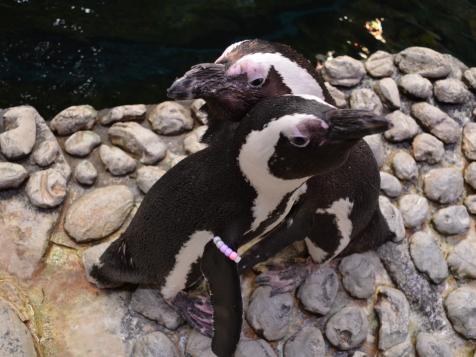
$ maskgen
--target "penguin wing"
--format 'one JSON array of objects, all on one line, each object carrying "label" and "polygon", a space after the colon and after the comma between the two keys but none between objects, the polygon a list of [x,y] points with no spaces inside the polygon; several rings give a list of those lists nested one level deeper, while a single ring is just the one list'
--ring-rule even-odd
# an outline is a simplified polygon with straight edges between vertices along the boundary
[{"label": "penguin wing", "polygon": [[233,355],[240,337],[242,322],[242,301],[240,281],[236,263],[227,258],[215,245],[211,240],[205,247],[201,262],[201,270],[209,285],[213,310],[213,316],[214,334],[212,340],[212,350],[218,357],[229,357]]}]

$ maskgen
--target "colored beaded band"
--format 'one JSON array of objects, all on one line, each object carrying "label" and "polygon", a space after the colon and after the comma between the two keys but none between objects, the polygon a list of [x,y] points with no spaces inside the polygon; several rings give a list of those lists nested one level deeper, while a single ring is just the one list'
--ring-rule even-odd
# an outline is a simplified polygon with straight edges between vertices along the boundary
[{"label": "colored beaded band", "polygon": [[213,238],[213,241],[217,248],[228,258],[236,263],[238,263],[241,261],[241,257],[238,253],[234,251],[224,243],[220,237],[217,236]]}]

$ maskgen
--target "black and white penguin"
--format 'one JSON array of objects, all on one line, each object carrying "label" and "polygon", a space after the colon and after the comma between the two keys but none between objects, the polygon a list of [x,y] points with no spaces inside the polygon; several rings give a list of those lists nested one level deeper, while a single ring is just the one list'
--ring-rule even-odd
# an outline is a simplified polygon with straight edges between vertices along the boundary
[{"label": "black and white penguin", "polygon": [[386,120],[364,111],[336,110],[314,97],[283,96],[264,99],[236,126],[232,140],[213,145],[183,160],[167,172],[148,192],[126,231],[108,247],[90,271],[90,275],[98,284],[107,286],[116,283],[151,284],[158,286],[164,298],[169,301],[203,275],[209,284],[213,309],[213,331],[212,350],[219,356],[232,356],[239,339],[242,321],[242,305],[238,265],[221,253],[213,239],[218,236],[230,249],[237,250],[245,243],[268,232],[282,222],[306,189],[306,181],[312,176],[335,169],[345,161],[356,142],[366,134],[380,132],[388,126]]}]

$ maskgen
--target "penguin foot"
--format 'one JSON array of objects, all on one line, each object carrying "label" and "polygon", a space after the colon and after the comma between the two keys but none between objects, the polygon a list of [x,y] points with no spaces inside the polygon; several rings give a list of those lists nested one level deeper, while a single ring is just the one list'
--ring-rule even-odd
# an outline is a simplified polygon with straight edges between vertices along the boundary
[{"label": "penguin foot", "polygon": [[184,292],[180,292],[172,301],[171,304],[190,325],[204,335],[209,337],[213,337],[213,310],[210,299],[204,296],[191,296]]},{"label": "penguin foot", "polygon": [[268,271],[264,272],[257,276],[255,281],[258,286],[269,286],[272,288],[270,296],[272,296],[293,291],[299,287],[310,273],[314,264],[310,259],[304,263],[296,263],[288,267],[276,266],[270,266]]}]

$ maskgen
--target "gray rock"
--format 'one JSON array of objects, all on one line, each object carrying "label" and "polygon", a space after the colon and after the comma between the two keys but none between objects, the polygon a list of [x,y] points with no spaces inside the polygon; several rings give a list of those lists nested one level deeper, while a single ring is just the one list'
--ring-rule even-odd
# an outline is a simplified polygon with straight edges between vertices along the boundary
[{"label": "gray rock", "polygon": [[327,82],[324,83],[334,101],[335,101],[336,107],[340,108],[344,108],[347,107],[347,95],[343,92],[338,89]]},{"label": "gray rock", "polygon": [[474,215],[476,214],[476,195],[469,195],[465,198],[464,203],[469,212]]},{"label": "gray rock", "polygon": [[255,340],[244,338],[242,337],[239,342],[234,357],[247,357],[251,356],[256,357],[277,357],[277,355],[269,343],[261,339]]},{"label": "gray rock", "polygon": [[252,294],[249,306],[246,312],[246,318],[249,323],[258,334],[263,336],[267,341],[275,341],[281,339],[287,334],[293,311],[293,296],[287,293],[271,296],[271,287],[267,286],[260,286]]},{"label": "gray rock", "polygon": [[339,269],[343,277],[342,279],[343,285],[350,295],[356,298],[366,299],[372,296],[375,290],[376,274],[374,265],[367,255],[363,254],[353,254],[344,258],[343,258],[339,266]]},{"label": "gray rock", "polygon": [[401,77],[398,83],[401,89],[407,94],[413,97],[423,99],[427,99],[432,95],[433,91],[432,83],[427,79],[418,74],[408,74]]},{"label": "gray rock", "polygon": [[143,193],[147,193],[150,189],[155,183],[161,177],[167,172],[160,167],[154,166],[141,166],[137,171],[137,175],[136,182],[139,188]]},{"label": "gray rock", "polygon": [[472,238],[466,238],[456,245],[453,251],[448,258],[448,263],[451,269],[458,277],[476,279],[476,241]]},{"label": "gray rock", "polygon": [[384,78],[377,82],[374,88],[376,92],[384,102],[388,103],[392,108],[400,108],[401,105],[400,96],[396,82],[391,78]]},{"label": "gray rock", "polygon": [[398,151],[393,157],[392,161],[392,165],[395,175],[399,178],[405,180],[412,180],[417,178],[418,174],[418,168],[415,161],[411,155],[404,151]]},{"label": "gray rock", "polygon": [[429,199],[445,204],[456,202],[462,196],[464,189],[464,181],[463,176],[460,170],[455,168],[438,168],[430,171],[425,175],[423,177],[425,194]]},{"label": "gray rock", "polygon": [[405,237],[405,230],[403,218],[400,212],[390,201],[387,197],[383,196],[379,196],[379,206],[382,213],[386,220],[390,230],[392,232],[395,234],[394,241],[398,242],[402,241]]},{"label": "gray rock", "polygon": [[[321,332],[318,327],[311,325],[307,325],[300,330],[293,336],[287,340],[284,349],[284,357],[306,357],[325,356],[325,344],[324,339]],[[250,356],[255,356],[253,355],[247,355]]]},{"label": "gray rock", "polygon": [[459,139],[461,135],[461,129],[457,122],[440,109],[425,102],[421,102],[412,105],[411,109],[412,115],[420,121],[420,123],[434,135],[445,143],[449,144],[452,143],[456,143]]},{"label": "gray rock", "polygon": [[34,152],[32,156],[34,161],[37,165],[41,167],[45,167],[49,166],[54,163],[59,153],[59,147],[56,141],[50,140],[52,141],[43,141]]},{"label": "gray rock", "polygon": [[455,290],[448,295],[445,301],[445,305],[447,310],[448,316],[455,330],[465,337],[471,339],[476,339],[476,290],[468,286],[464,286]]},{"label": "gray rock", "polygon": [[416,73],[428,78],[442,78],[448,76],[451,70],[449,62],[443,55],[431,49],[422,47],[411,47],[402,51],[395,56],[395,62],[401,71],[405,73]]},{"label": "gray rock", "polygon": [[6,162],[0,162],[0,190],[4,190],[9,189],[16,188],[22,185],[22,184],[29,175],[28,171],[22,166],[18,164]]},{"label": "gray rock", "polygon": [[89,105],[81,105],[79,106],[72,106],[63,110],[59,113],[51,120],[50,124],[50,128],[59,135],[62,136],[69,135],[79,130],[87,130],[92,129],[96,121],[97,113],[93,107]]},{"label": "gray rock", "polygon": [[351,109],[357,109],[368,110],[373,112],[378,115],[382,114],[383,110],[383,106],[379,98],[373,90],[366,88],[360,88],[352,91],[349,101]]},{"label": "gray rock", "polygon": [[217,357],[211,350],[211,339],[208,337],[202,335],[198,332],[196,330],[192,330],[187,340],[185,350],[185,355],[188,357]]},{"label": "gray rock", "polygon": [[460,80],[452,78],[436,81],[434,85],[434,92],[435,96],[440,102],[454,104],[460,104],[465,102],[469,98],[470,94],[464,85]]},{"label": "gray rock", "polygon": [[391,348],[390,348],[382,353],[382,357],[415,357],[415,354],[413,350],[413,347],[409,340],[406,341]]},{"label": "gray rock", "polygon": [[36,142],[36,121],[39,116],[38,112],[34,108],[27,106],[21,106],[8,109],[3,115],[3,128],[6,131],[0,134],[0,150],[7,159],[12,160],[16,160],[24,157],[30,154]]},{"label": "gray rock", "polygon": [[336,272],[332,268],[326,267],[322,267],[312,272],[300,287],[297,295],[306,310],[321,315],[326,315],[330,311],[335,299],[336,298],[339,284]]},{"label": "gray rock", "polygon": [[417,269],[428,276],[434,283],[438,284],[444,281],[448,276],[448,268],[441,250],[437,243],[430,233],[420,231],[412,235],[410,239],[410,253]]},{"label": "gray rock", "polygon": [[393,198],[397,197],[401,194],[402,190],[402,186],[399,180],[394,176],[385,172],[381,171],[380,172],[380,177],[381,183],[380,187],[383,192],[388,196]]},{"label": "gray rock", "polygon": [[360,351],[356,351],[352,356],[353,357],[370,357],[369,355],[365,353]]},{"label": "gray rock", "polygon": [[110,147],[105,145],[101,145],[99,149],[99,154],[102,161],[106,168],[112,175],[117,176],[122,176],[135,171],[137,165],[135,160],[127,154],[122,150],[116,147]]},{"label": "gray rock", "polygon": [[378,346],[380,350],[387,350],[406,341],[409,333],[409,329],[410,307],[404,294],[400,291],[396,289],[388,287],[379,287],[378,300],[375,306],[375,310],[378,316],[380,322]]},{"label": "gray rock", "polygon": [[426,133],[422,133],[415,137],[412,143],[413,155],[416,161],[421,161],[426,162],[429,164],[435,164],[441,161],[444,155],[445,151],[444,144],[434,136]]},{"label": "gray rock", "polygon": [[379,50],[370,56],[365,63],[365,67],[368,73],[372,76],[377,78],[386,77],[390,77],[395,73],[396,69],[393,62],[393,55],[388,53],[384,51]]},{"label": "gray rock", "polygon": [[472,188],[476,189],[476,162],[472,162],[465,168],[464,175],[465,180]]},{"label": "gray rock", "polygon": [[136,105],[126,105],[115,107],[108,111],[105,115],[100,118],[100,123],[103,125],[107,125],[112,124],[117,122],[134,121],[142,121],[145,117],[146,112],[147,110],[146,106],[142,104]]},{"label": "gray rock", "polygon": [[365,74],[365,69],[363,64],[359,61],[355,59],[348,56],[339,56],[329,60],[324,63],[322,72],[325,80],[329,82],[330,84],[338,86],[351,87],[356,85],[360,83],[363,78]]},{"label": "gray rock", "polygon": [[367,336],[368,330],[368,319],[366,311],[363,309],[358,307],[348,306],[339,311],[330,318],[327,323],[325,333],[327,338],[331,344],[341,350],[347,350],[355,348],[364,342]]},{"label": "gray rock", "polygon": [[476,160],[476,123],[469,122],[464,126],[463,135],[463,141],[462,148],[465,155],[468,159],[472,160]]},{"label": "gray rock", "polygon": [[472,67],[474,68],[470,68],[465,71],[464,72],[463,77],[465,81],[471,89],[476,90],[476,67]]},{"label": "gray rock", "polygon": [[176,347],[172,341],[163,333],[159,331],[155,331],[146,335],[138,337],[134,343],[133,352],[133,356],[148,357],[180,357],[179,353]]},{"label": "gray rock", "polygon": [[465,64],[455,57],[449,54],[443,54],[444,57],[448,60],[451,70],[450,75],[449,73],[449,78],[455,78],[459,80],[463,79],[463,74],[468,68]]},{"label": "gray rock", "polygon": [[419,357],[451,357],[453,356],[449,345],[445,341],[445,339],[437,336],[433,333],[424,333],[422,332],[417,335],[416,344],[416,349]]},{"label": "gray rock", "polygon": [[96,189],[85,194],[78,199],[68,208],[65,218],[64,227],[67,233],[77,242],[84,242],[104,238],[119,229],[124,222],[131,211],[134,204],[134,198],[132,193],[126,186],[120,185],[114,185]]},{"label": "gray rock", "polygon": [[470,218],[465,206],[461,205],[451,206],[438,210],[433,216],[433,222],[435,225],[435,227],[440,233],[450,235],[461,234],[465,232],[469,229],[470,222]]},{"label": "gray rock", "polygon": [[89,161],[88,160],[84,160],[80,162],[79,162],[75,169],[74,176],[77,181],[81,184],[86,185],[92,185],[96,181],[98,174],[97,170],[93,164]]},{"label": "gray rock", "polygon": [[191,111],[192,115],[200,124],[205,125],[208,123],[208,114],[203,109],[204,105],[206,104],[205,100],[201,99],[195,99],[190,106]]},{"label": "gray rock", "polygon": [[186,153],[191,154],[202,150],[208,146],[200,141],[203,135],[207,129],[207,126],[203,125],[196,128],[189,134],[185,137],[183,142]]},{"label": "gray rock", "polygon": [[64,145],[65,151],[69,154],[75,156],[82,157],[86,156],[90,154],[94,148],[101,144],[101,140],[100,136],[92,131],[87,130],[83,131],[79,131],[70,136],[65,142]]},{"label": "gray rock", "polygon": [[385,162],[386,157],[383,143],[382,136],[381,134],[375,134],[364,137],[364,139],[369,146],[373,153],[379,167],[379,168],[382,167]]},{"label": "gray rock", "polygon": [[170,101],[166,101],[154,107],[148,114],[147,118],[153,130],[159,134],[164,135],[176,135],[192,129],[194,123],[191,115],[190,110],[178,103]]},{"label": "gray rock", "polygon": [[67,181],[61,172],[55,169],[48,169],[46,170],[38,171],[32,174],[29,179],[26,186],[26,193],[31,203],[37,207],[46,208],[52,208],[60,205],[63,201],[67,193],[66,189]]},{"label": "gray rock", "polygon": [[415,229],[419,227],[424,224],[427,219],[429,215],[429,205],[427,199],[417,194],[407,194],[400,198],[399,203],[399,209],[402,215],[404,223],[406,227]]},{"label": "gray rock", "polygon": [[414,119],[398,110],[387,115],[386,117],[391,124],[391,128],[384,133],[385,138],[390,141],[394,142],[398,142],[410,139],[417,135],[420,130],[419,126]]},{"label": "gray rock", "polygon": [[165,157],[167,149],[166,145],[155,133],[135,122],[122,122],[113,124],[107,132],[112,143],[133,154],[139,157],[140,162],[146,164],[153,164]]}]

